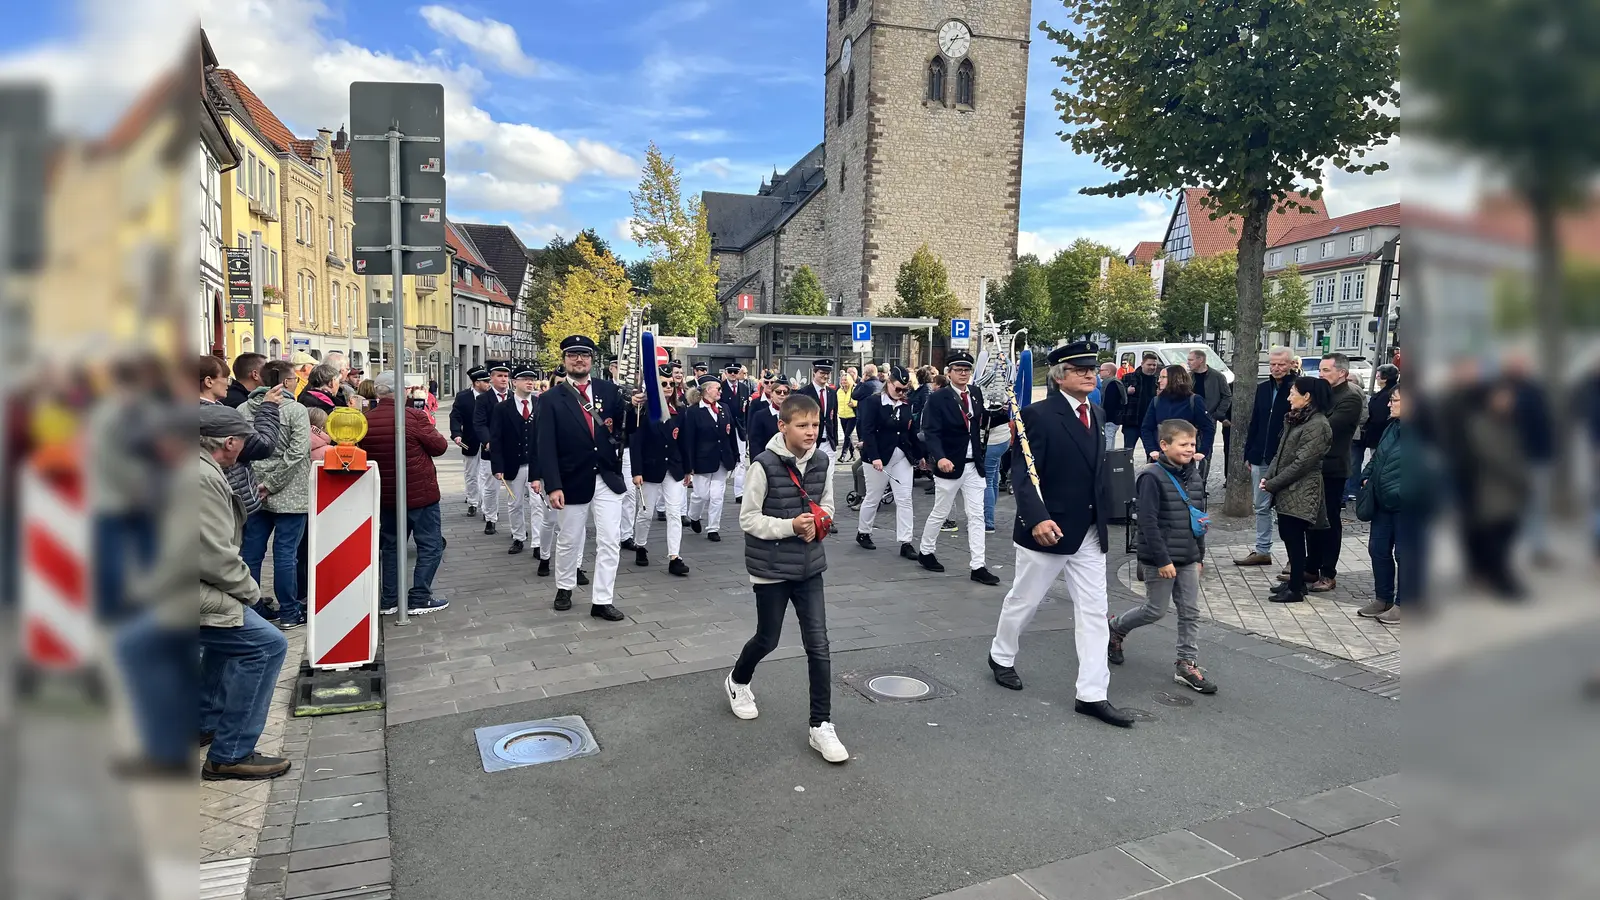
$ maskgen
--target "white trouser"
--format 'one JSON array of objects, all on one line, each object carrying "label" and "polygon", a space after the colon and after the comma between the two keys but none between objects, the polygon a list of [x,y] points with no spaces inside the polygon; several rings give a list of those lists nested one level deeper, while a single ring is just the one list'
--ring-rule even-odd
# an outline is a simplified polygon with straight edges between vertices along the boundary
[{"label": "white trouser", "polygon": [[543,560],[550,560],[555,547],[558,512],[550,506],[543,491],[534,491],[530,482],[529,491],[529,509],[532,522],[531,545],[539,550],[538,557]]},{"label": "white trouser", "polygon": [[646,482],[638,488],[645,500],[640,507],[634,529],[635,545],[642,549],[647,547],[650,528],[654,517],[653,511],[659,501],[665,505],[667,520],[665,524],[667,553],[669,557],[677,557],[680,553],[686,491],[681,481],[675,480],[668,475],[662,483]]},{"label": "white trouser", "polygon": [[558,589],[571,590],[576,586],[576,577],[585,548],[587,519],[592,511],[597,543],[595,569],[591,579],[591,602],[596,605],[610,605],[613,601],[615,578],[619,560],[619,548],[622,511],[622,495],[613,493],[596,474],[594,499],[588,504],[568,504],[558,512],[559,526],[555,564],[556,585]]},{"label": "white trouser", "polygon": [[862,470],[865,486],[860,509],[858,533],[870,534],[883,496],[887,487],[892,487],[895,505],[896,529],[896,540],[902,544],[911,542],[914,528],[911,494],[913,471],[910,461],[906,459],[902,451],[897,448],[881,473],[870,463],[864,462]]},{"label": "white trouser", "polygon": [[1107,653],[1110,632],[1107,614],[1106,556],[1100,547],[1095,529],[1090,528],[1078,550],[1069,556],[1037,552],[1016,544],[1016,569],[1013,585],[1004,600],[990,654],[995,663],[1001,666],[1013,666],[1018,652],[1020,636],[1031,621],[1047,591],[1057,578],[1063,578],[1074,605],[1075,648],[1078,660],[1076,698],[1088,702],[1105,701],[1110,680]]},{"label": "white trouser", "polygon": [[935,477],[935,502],[922,534],[920,552],[926,554],[934,553],[940,530],[950,514],[957,491],[961,494],[966,513],[969,550],[971,558],[970,568],[974,570],[985,567],[985,536],[983,514],[986,483],[981,464],[968,461],[959,478]]},{"label": "white trouser", "polygon": [[715,472],[706,474],[696,473],[692,478],[692,496],[690,500],[688,515],[691,521],[704,521],[705,530],[712,532],[719,532],[726,495],[727,470],[719,467]]},{"label": "white trouser", "polygon": [[508,475],[503,485],[496,478],[496,490],[509,492],[507,507],[510,520],[510,527],[512,539],[527,542],[530,507],[528,500],[531,492],[529,486],[529,467],[524,465],[518,467],[514,475]]},{"label": "white trouser", "polygon": [[481,453],[463,457],[463,468],[465,488],[465,497],[467,505],[476,507],[480,505],[482,483],[481,482],[480,466],[486,466],[487,462],[481,458]]},{"label": "white trouser", "polygon": [[626,487],[622,502],[621,540],[632,540],[635,532],[635,521],[639,499],[639,492],[633,482],[631,460],[628,453],[624,450],[621,461],[623,481]]},{"label": "white trouser", "polygon": [[[480,509],[486,522],[498,522],[501,497],[505,489],[501,484],[493,471],[489,460],[483,459],[478,469]],[[479,452],[486,453],[487,449]]]},{"label": "white trouser", "polygon": [[734,477],[734,494],[736,498],[742,497],[747,469],[747,443],[745,439],[736,436],[738,459],[733,473]]}]

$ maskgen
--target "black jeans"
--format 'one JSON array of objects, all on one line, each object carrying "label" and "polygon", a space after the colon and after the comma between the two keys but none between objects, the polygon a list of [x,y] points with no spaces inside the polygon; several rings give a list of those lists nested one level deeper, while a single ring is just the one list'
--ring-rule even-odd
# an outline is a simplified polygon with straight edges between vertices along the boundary
[{"label": "black jeans", "polygon": [[1333,580],[1336,576],[1336,571],[1342,545],[1342,527],[1341,512],[1344,506],[1343,495],[1345,478],[1336,476],[1323,476],[1325,510],[1330,526],[1326,529],[1313,531],[1309,538],[1308,572],[1316,572],[1324,579]]},{"label": "black jeans", "polygon": [[1303,596],[1306,592],[1305,575],[1307,570],[1308,542],[1316,539],[1310,529],[1310,523],[1304,520],[1281,514],[1277,515],[1279,534],[1288,555],[1289,577],[1289,589],[1294,594]]},{"label": "black jeans", "polygon": [[856,417],[841,419],[841,427],[843,434],[842,449],[845,454],[849,454],[854,452],[853,436],[856,430]]},{"label": "black jeans", "polygon": [[814,727],[831,720],[831,697],[830,693],[831,659],[826,627],[823,580],[820,574],[804,580],[754,585],[758,620],[756,633],[744,646],[732,673],[733,682],[743,685],[749,684],[758,663],[778,646],[786,608],[793,603],[801,631],[802,642],[807,655],[810,690],[810,725]]}]

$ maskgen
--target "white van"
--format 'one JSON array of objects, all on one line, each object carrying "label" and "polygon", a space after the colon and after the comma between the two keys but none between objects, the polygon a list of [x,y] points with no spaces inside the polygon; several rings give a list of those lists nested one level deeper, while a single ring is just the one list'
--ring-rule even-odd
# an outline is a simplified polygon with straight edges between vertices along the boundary
[{"label": "white van", "polygon": [[1235,375],[1216,351],[1204,343],[1150,343],[1124,342],[1116,345],[1115,358],[1119,368],[1139,368],[1145,351],[1153,351],[1160,357],[1163,365],[1187,365],[1188,354],[1197,349],[1205,354],[1210,369],[1222,372],[1230,386],[1235,382]]}]

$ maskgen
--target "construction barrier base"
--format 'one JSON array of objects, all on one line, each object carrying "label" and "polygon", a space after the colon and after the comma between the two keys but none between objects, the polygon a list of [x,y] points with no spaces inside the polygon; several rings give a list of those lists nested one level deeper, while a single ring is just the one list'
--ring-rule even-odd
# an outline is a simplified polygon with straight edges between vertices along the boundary
[{"label": "construction barrier base", "polygon": [[385,708],[384,691],[385,677],[381,660],[363,667],[341,671],[329,671],[314,669],[307,663],[302,663],[294,693],[294,717],[332,715]]},{"label": "construction barrier base", "polygon": [[16,697],[32,706],[63,706],[87,704],[94,707],[104,707],[107,702],[107,691],[104,678],[99,668],[93,665],[64,669],[38,665],[24,661],[17,665],[15,671]]}]

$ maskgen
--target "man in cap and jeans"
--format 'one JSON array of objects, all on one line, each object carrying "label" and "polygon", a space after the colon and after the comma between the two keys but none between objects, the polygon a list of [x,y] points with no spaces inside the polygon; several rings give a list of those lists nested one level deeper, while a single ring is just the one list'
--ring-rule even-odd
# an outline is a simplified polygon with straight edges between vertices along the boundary
[{"label": "man in cap and jeans", "polygon": [[286,637],[251,608],[260,600],[260,588],[239,553],[246,516],[223,471],[233,464],[255,429],[243,413],[222,405],[208,404],[199,409],[199,451],[193,466],[200,601],[198,640],[202,652],[199,690],[201,742],[209,746],[201,777],[206,780],[256,780],[274,778],[290,770],[289,761],[256,752],[287,646]]}]

